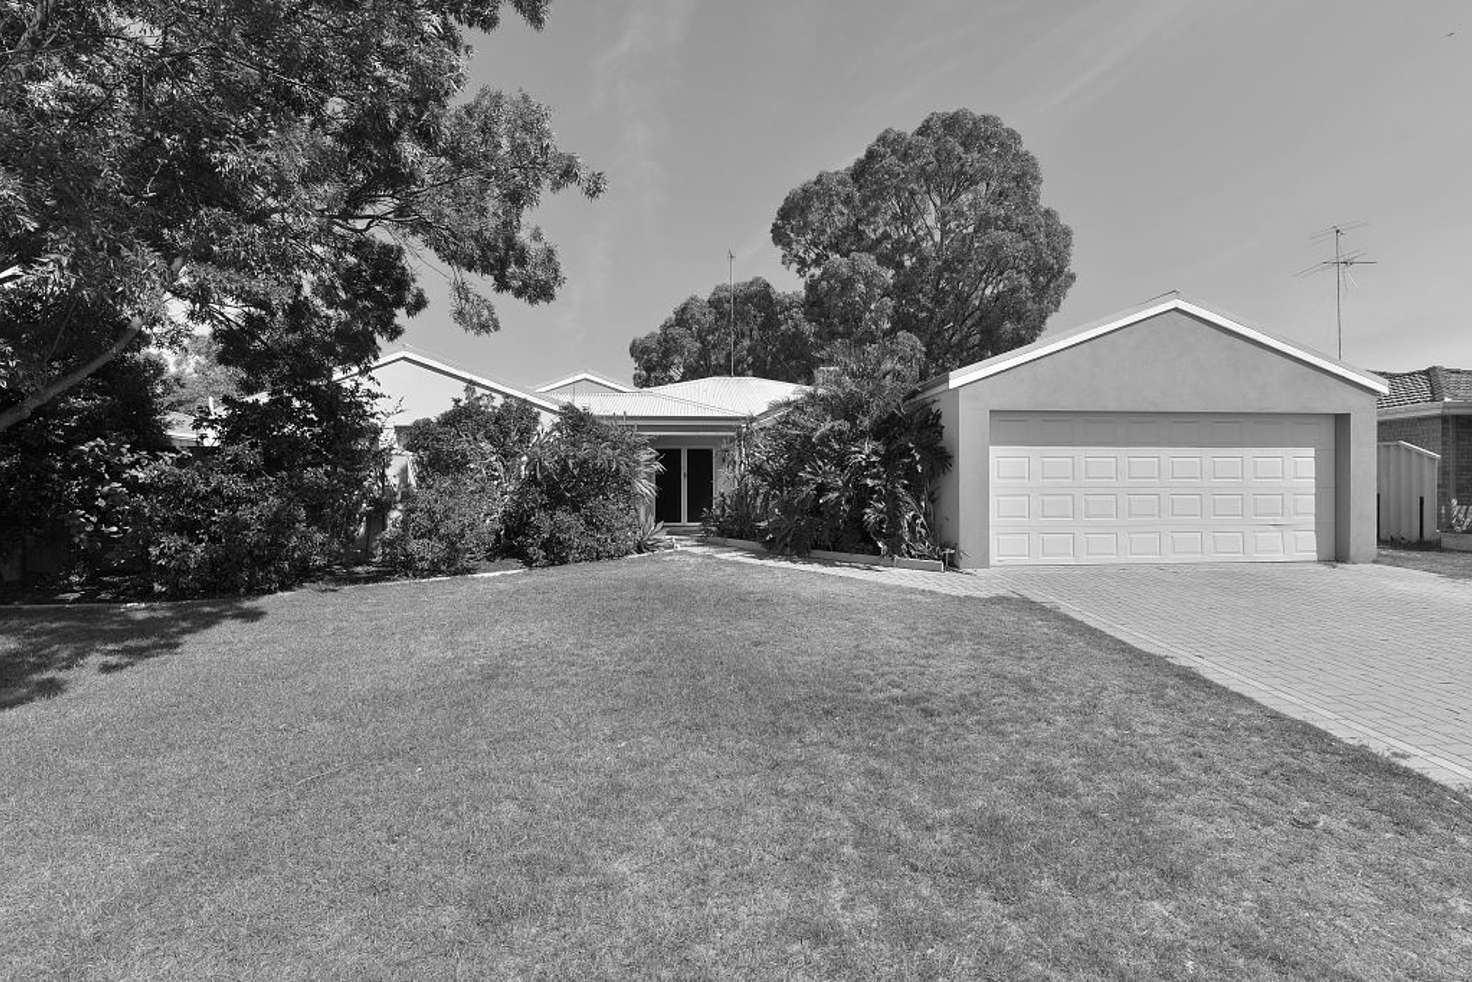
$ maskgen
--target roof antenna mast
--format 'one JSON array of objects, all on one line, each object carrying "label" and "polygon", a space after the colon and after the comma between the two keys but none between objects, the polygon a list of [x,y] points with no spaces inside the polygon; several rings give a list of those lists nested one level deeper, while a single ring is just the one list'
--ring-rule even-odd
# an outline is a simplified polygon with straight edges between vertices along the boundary
[{"label": "roof antenna mast", "polygon": [[729,316],[730,350],[730,376],[735,377],[735,339],[734,316],[734,253],[728,249],[728,284],[730,293]]},{"label": "roof antenna mast", "polygon": [[1321,241],[1332,235],[1334,242],[1334,258],[1316,263],[1294,275],[1301,276],[1331,268],[1335,270],[1336,300],[1336,328],[1339,359],[1343,359],[1342,312],[1342,298],[1346,281],[1352,286],[1356,285],[1351,272],[1352,267],[1359,265],[1374,265],[1377,261],[1365,257],[1364,250],[1343,251],[1342,240],[1346,232],[1366,227],[1367,221],[1358,221],[1340,225],[1333,225],[1312,236],[1312,241]]}]

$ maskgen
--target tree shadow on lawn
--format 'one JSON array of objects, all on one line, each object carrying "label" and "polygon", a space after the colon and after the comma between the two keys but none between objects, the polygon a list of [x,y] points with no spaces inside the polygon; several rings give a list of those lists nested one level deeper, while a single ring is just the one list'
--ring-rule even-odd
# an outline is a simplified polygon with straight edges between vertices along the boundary
[{"label": "tree shadow on lawn", "polygon": [[104,607],[33,609],[21,611],[0,611],[0,712],[60,694],[67,686],[67,675],[92,660],[100,673],[111,673],[178,650],[189,636],[229,621],[255,622],[265,616],[264,611],[244,600],[223,599],[132,607]]}]

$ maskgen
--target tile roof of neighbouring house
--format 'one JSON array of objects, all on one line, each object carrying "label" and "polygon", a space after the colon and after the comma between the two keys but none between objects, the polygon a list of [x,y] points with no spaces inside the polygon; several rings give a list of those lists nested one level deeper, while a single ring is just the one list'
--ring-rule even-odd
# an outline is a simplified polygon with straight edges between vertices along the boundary
[{"label": "tile roof of neighbouring house", "polygon": [[1472,402],[1472,369],[1460,369],[1432,366],[1424,369],[1407,372],[1377,372],[1389,385],[1389,393],[1380,397],[1377,404],[1379,409],[1384,410],[1407,406],[1447,402]]},{"label": "tile roof of neighbouring house", "polygon": [[652,387],[646,391],[687,399],[698,403],[720,407],[743,416],[759,416],[775,404],[805,393],[809,387],[800,384],[756,377],[738,376],[715,376]]}]

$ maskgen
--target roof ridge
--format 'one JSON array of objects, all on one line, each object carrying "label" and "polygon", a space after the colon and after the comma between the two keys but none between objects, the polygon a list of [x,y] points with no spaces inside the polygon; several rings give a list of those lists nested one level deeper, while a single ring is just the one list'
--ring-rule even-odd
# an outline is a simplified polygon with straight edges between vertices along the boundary
[{"label": "roof ridge", "polygon": [[633,387],[618,381],[588,370],[580,370],[572,374],[537,387],[535,391],[542,393],[554,388],[558,388],[584,380],[593,381],[614,387],[616,391],[623,392],[633,391]]},{"label": "roof ridge", "polygon": [[1444,401],[1446,397],[1446,388],[1445,367],[1434,365],[1426,369],[1431,395],[1431,401],[1436,402]]}]

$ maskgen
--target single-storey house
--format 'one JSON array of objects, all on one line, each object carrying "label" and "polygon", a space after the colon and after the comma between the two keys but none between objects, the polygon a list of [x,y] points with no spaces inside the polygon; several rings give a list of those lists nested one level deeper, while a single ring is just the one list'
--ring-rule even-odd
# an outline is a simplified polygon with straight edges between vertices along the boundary
[{"label": "single-storey house", "polygon": [[1037,342],[932,379],[919,392],[939,408],[955,464],[939,485],[936,515],[939,538],[956,546],[963,568],[1008,564],[1091,564],[1271,561],[1371,561],[1376,551],[1376,404],[1389,388],[1380,378],[1175,296],[1074,330],[1046,334]]},{"label": "single-storey house", "polygon": [[647,437],[665,467],[656,480],[655,519],[670,525],[697,524],[725,484],[723,449],[745,422],[765,418],[774,407],[804,390],[802,385],[752,377],[715,377],[638,389],[585,371],[530,390],[405,349],[386,354],[364,372],[380,391],[379,408],[385,419],[385,438],[396,450],[393,474],[397,483],[413,482],[412,462],[403,450],[408,427],[415,421],[441,413],[470,390],[494,400],[519,399],[537,409],[545,426],[566,405],[576,405],[607,421],[634,429]]},{"label": "single-storey house", "polygon": [[1434,367],[1410,372],[1380,372],[1390,387],[1377,403],[1379,439],[1383,442],[1403,441],[1440,456],[1437,475],[1436,514],[1439,528],[1449,528],[1454,518],[1454,512],[1472,506],[1472,370]]}]

